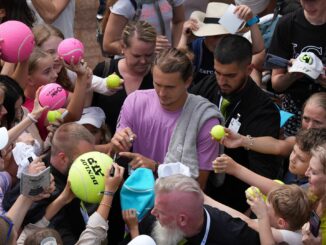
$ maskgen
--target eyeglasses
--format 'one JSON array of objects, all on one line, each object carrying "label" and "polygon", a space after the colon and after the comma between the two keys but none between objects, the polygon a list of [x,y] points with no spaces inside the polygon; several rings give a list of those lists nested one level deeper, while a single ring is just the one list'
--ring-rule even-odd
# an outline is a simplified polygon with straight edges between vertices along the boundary
[{"label": "eyeglasses", "polygon": [[5,243],[6,244],[9,240],[14,224],[13,223],[9,218],[4,215],[0,215],[0,219],[1,217],[9,226],[9,227],[6,238]]}]

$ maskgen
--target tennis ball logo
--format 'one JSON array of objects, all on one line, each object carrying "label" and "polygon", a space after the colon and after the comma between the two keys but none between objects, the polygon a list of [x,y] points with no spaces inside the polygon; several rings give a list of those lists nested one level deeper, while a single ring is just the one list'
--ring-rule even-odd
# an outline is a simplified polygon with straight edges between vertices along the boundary
[{"label": "tennis ball logo", "polygon": [[313,59],[310,55],[306,54],[305,54],[300,57],[300,61],[301,61],[310,65],[313,63]]},{"label": "tennis ball logo", "polygon": [[80,199],[88,203],[98,203],[101,201],[103,194],[101,194],[105,187],[105,174],[112,164],[113,160],[106,154],[94,151],[83,154],[76,159],[72,165],[69,171],[68,179],[71,184],[71,189],[74,194]]},{"label": "tennis ball logo", "polygon": [[119,76],[115,73],[114,73],[110,75],[109,75],[106,80],[106,84],[108,88],[113,89],[114,89],[120,86],[121,82],[121,80]]},{"label": "tennis ball logo", "polygon": [[211,129],[210,133],[213,138],[218,141],[222,139],[225,135],[224,127],[220,125],[216,125]]}]

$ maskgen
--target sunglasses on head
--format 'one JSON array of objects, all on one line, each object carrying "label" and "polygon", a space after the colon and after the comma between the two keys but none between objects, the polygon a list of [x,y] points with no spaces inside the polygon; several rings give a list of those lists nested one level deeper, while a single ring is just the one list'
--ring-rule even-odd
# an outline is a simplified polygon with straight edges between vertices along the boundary
[{"label": "sunglasses on head", "polygon": [[12,221],[7,217],[4,215],[0,215],[0,219],[1,217],[9,226],[9,227],[6,237],[5,244],[9,241],[11,233],[12,233],[12,230],[14,225]]}]

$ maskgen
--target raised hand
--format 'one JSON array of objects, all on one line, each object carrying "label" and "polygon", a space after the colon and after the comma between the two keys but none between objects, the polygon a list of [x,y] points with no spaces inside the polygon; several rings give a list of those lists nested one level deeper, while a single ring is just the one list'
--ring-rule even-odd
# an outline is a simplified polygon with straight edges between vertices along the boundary
[{"label": "raised hand", "polygon": [[131,147],[133,142],[136,138],[136,136],[129,127],[127,127],[115,133],[115,134],[111,140],[111,142],[117,152],[122,152],[129,151]]}]

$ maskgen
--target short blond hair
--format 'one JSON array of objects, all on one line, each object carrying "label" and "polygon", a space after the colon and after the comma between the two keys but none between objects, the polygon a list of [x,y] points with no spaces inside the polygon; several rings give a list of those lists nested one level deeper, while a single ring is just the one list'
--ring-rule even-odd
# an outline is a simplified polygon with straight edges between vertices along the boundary
[{"label": "short blond hair", "polygon": [[289,230],[293,230],[294,231],[299,229],[308,221],[311,210],[311,204],[308,197],[306,193],[303,189],[296,185],[282,185],[277,188],[271,191],[268,195],[268,201],[272,206],[276,214],[277,215],[282,218],[287,222],[289,226]]},{"label": "short blond hair", "polygon": [[181,50],[174,48],[169,48],[162,51],[158,54],[157,55],[154,61],[154,66],[157,66],[162,72],[167,73],[172,73],[179,72],[184,82],[188,80],[193,74],[193,65],[190,59],[189,55],[185,50]]},{"label": "short blond hair", "polygon": [[95,139],[93,135],[82,125],[78,124],[74,122],[69,122],[71,123],[66,123],[60,126],[55,132],[52,141],[52,145],[51,154],[56,154],[59,152],[64,152],[67,157],[71,163],[75,160],[76,155],[79,155],[79,152],[76,151],[76,147],[80,141],[84,141],[90,144],[95,145]]},{"label": "short blond hair", "polygon": [[136,22],[134,21],[128,22],[127,24],[123,30],[121,38],[123,43],[127,46],[125,47],[130,47],[131,45],[130,41],[133,36],[136,36],[137,39],[147,43],[151,43],[156,44],[156,40],[157,34],[155,29],[152,25],[145,21],[141,20],[140,20]]}]

